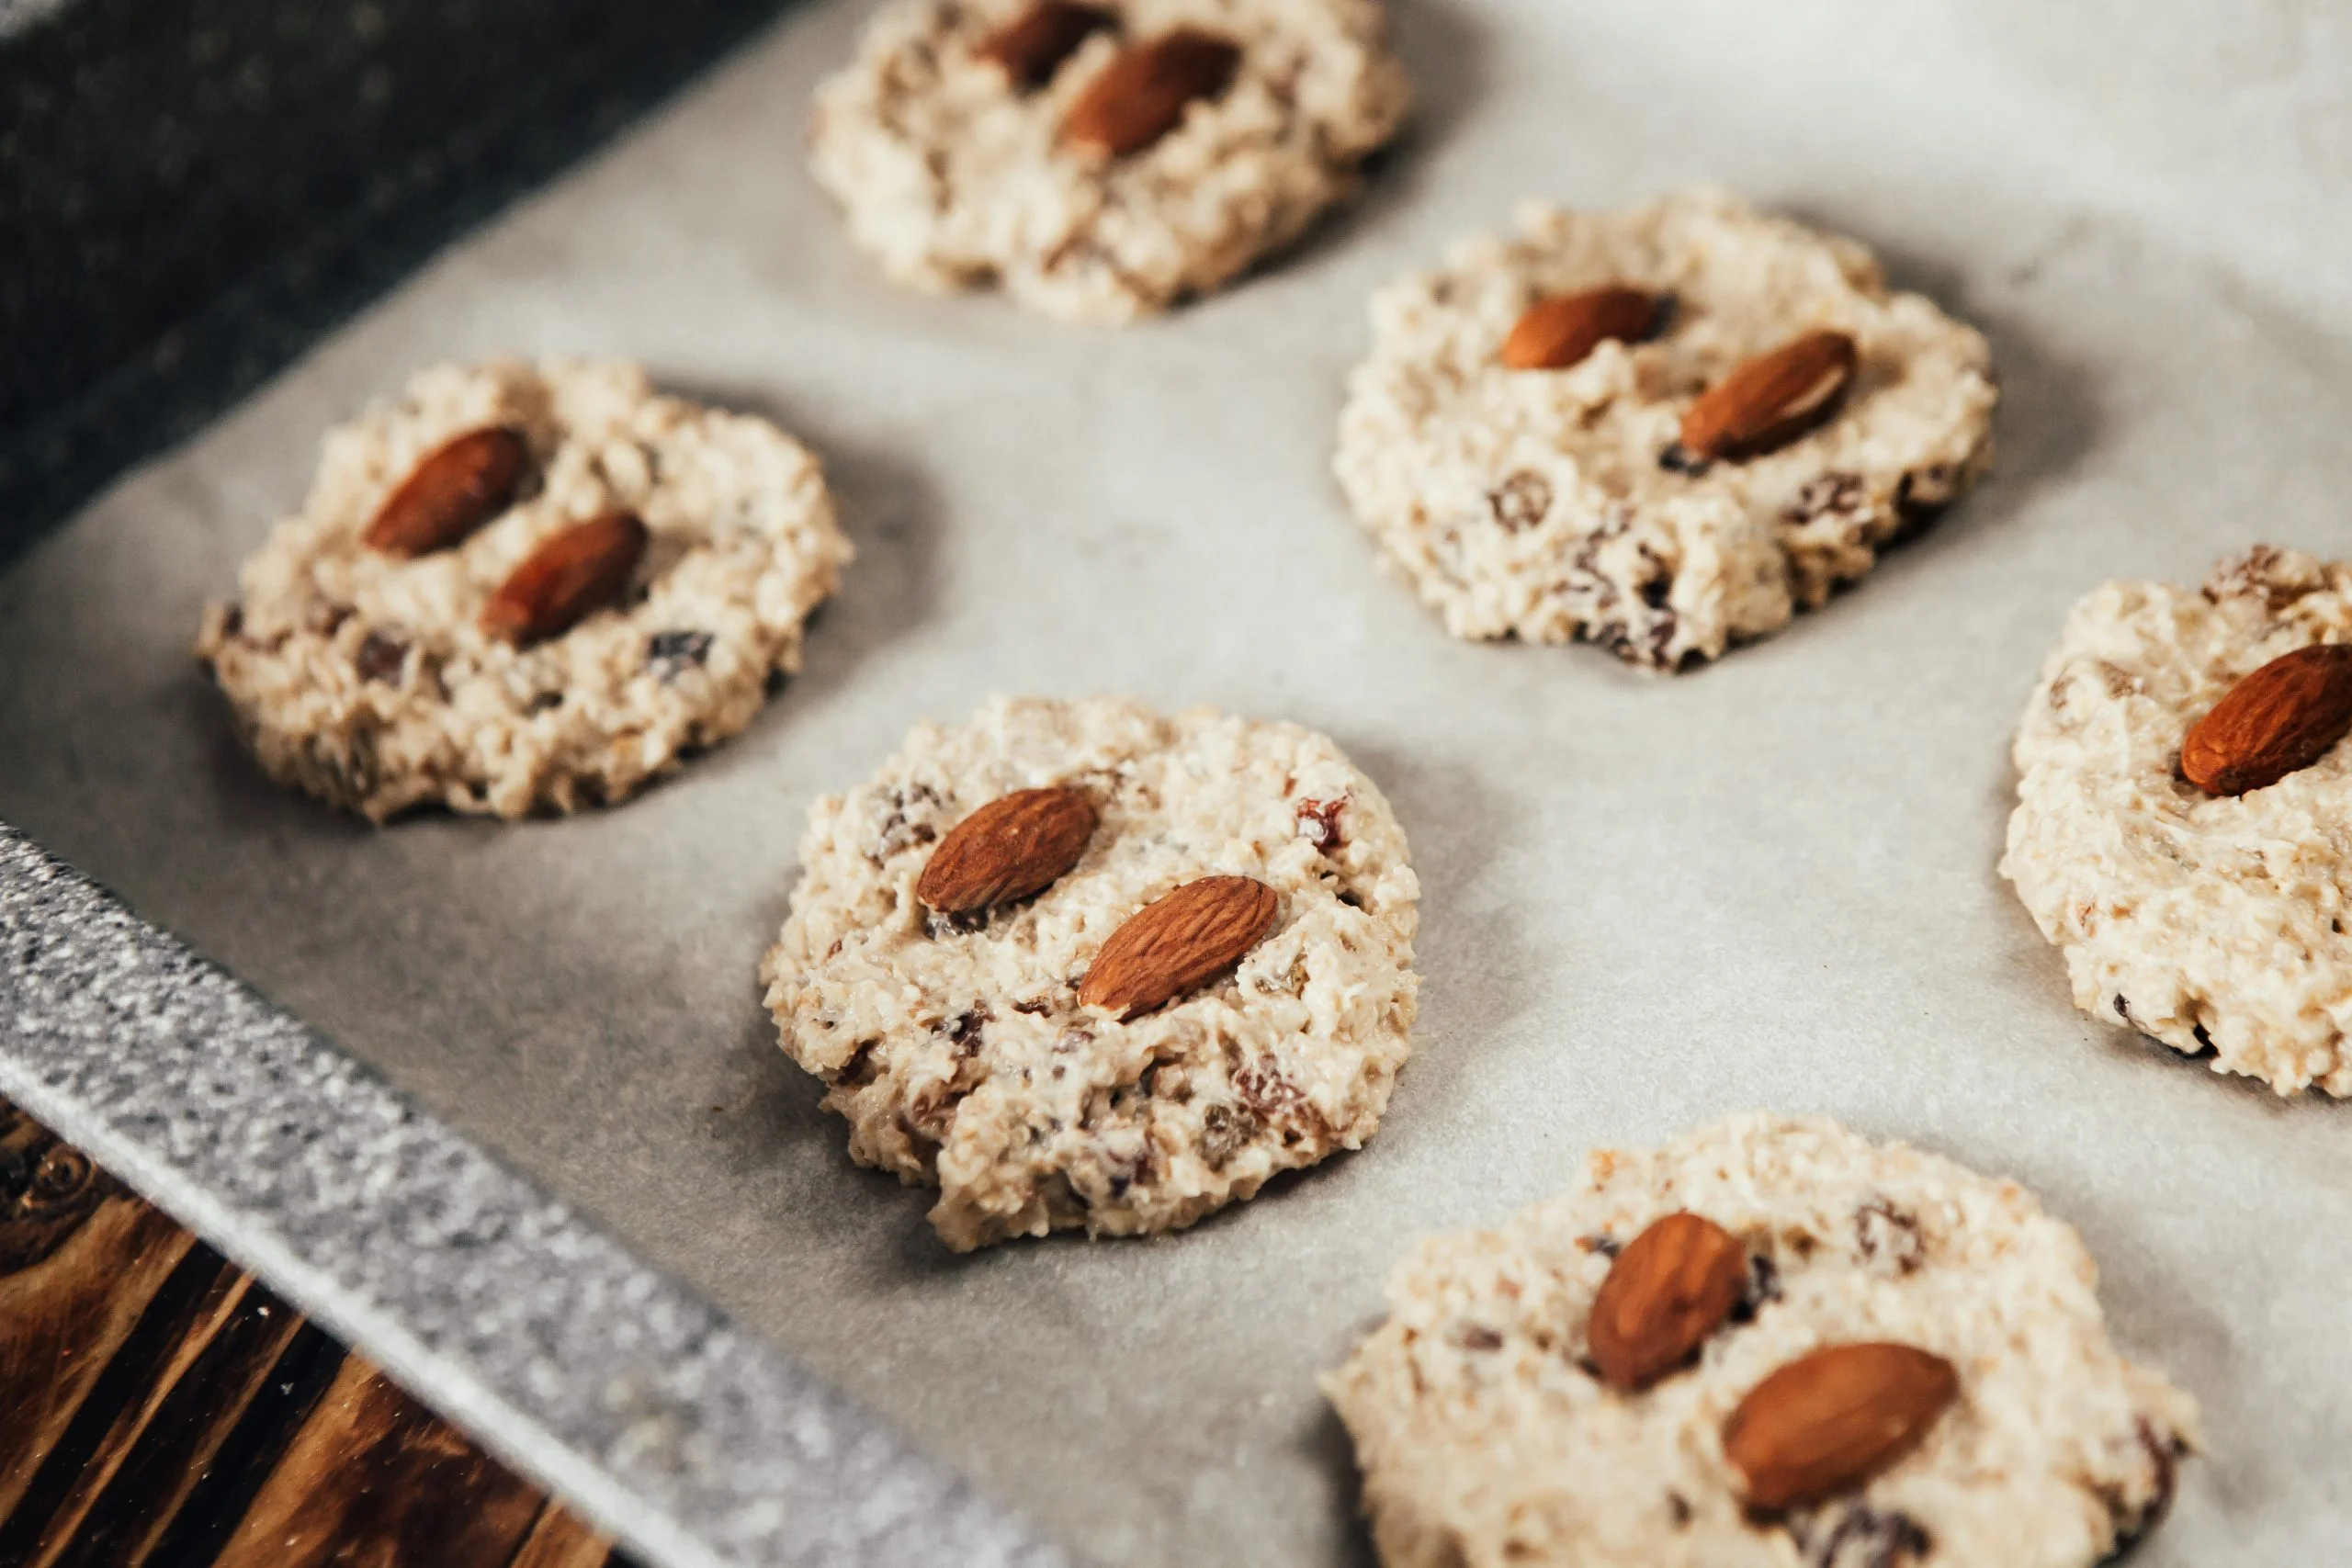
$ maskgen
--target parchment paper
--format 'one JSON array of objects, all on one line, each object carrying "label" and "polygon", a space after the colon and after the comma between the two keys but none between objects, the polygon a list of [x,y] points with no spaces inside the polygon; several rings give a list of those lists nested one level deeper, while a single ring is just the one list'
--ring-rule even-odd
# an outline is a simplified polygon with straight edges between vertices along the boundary
[{"label": "parchment paper", "polygon": [[[2069,603],[2109,576],[2196,577],[2218,553],[2262,538],[2342,555],[2352,479],[2352,27],[2322,5],[1880,5],[1396,0],[1424,109],[1367,201],[1229,296],[1122,334],[1057,328],[988,299],[932,300],[890,292],[851,251],[798,162],[808,87],[846,53],[865,4],[810,6],[592,164],[464,243],[198,440],[127,479],[0,580],[0,812],[124,894],[1081,1551],[1120,1564],[1321,1563],[1363,1560],[1348,1450],[1312,1382],[1379,1309],[1382,1277],[1417,1234],[1495,1221],[1567,1180],[1592,1145],[1649,1143],[1740,1107],[1818,1110],[2021,1179],[2087,1237],[2117,1336],[2204,1401],[2211,1441],[2148,1564],[2333,1562],[2352,1529],[2352,1106],[2280,1102],[2074,1012],[2059,963],[1993,870],[2012,792],[2008,734]],[[806,803],[865,773],[918,716],[961,717],[991,692],[1103,690],[1295,718],[1334,734],[1392,795],[1425,884],[1419,1050],[1372,1146],[1178,1238],[944,1253],[922,1222],[926,1198],[850,1165],[815,1089],[776,1053],[752,970],[783,915]],[[1456,644],[1374,561],[1325,475],[1341,377],[1365,347],[1365,292],[1532,193],[1618,204],[1704,176],[1851,231],[1991,334],[2005,388],[1996,477],[1826,613],[1695,676],[1643,678],[1592,650]],[[372,831],[260,782],[185,650],[199,608],[305,483],[319,433],[428,360],[502,352],[630,354],[668,385],[773,414],[823,451],[862,557],[812,635],[808,667],[747,735],[635,805],[578,820],[513,827],[429,818]]]}]

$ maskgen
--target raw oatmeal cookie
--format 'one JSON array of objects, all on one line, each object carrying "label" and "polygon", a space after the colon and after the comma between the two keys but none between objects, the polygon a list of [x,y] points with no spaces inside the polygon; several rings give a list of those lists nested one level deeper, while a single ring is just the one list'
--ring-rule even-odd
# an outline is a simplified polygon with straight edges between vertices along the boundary
[{"label": "raw oatmeal cookie", "polygon": [[1698,188],[1625,213],[1581,213],[1530,202],[1520,211],[1518,238],[1479,237],[1457,247],[1442,268],[1393,283],[1373,300],[1374,353],[1351,376],[1334,465],[1340,486],[1385,558],[1459,637],[1598,642],[1636,665],[1682,669],[1778,627],[1869,570],[1881,548],[1951,501],[1988,462],[1995,388],[1985,340],[1917,295],[1889,292],[1873,258],[1857,243],[1753,210],[1724,191]]},{"label": "raw oatmeal cookie", "polygon": [[209,606],[197,646],[269,777],[379,820],[425,804],[511,818],[616,802],[684,758],[745,728],[774,682],[800,665],[803,621],[832,592],[850,556],[816,459],[768,422],[651,393],[639,368],[627,364],[492,364],[424,370],[401,397],[328,434],[310,496],[242,569],[238,601]]},{"label": "raw oatmeal cookie", "polygon": [[1379,790],[1327,739],[1293,725],[1246,721],[1199,709],[1164,717],[1129,700],[997,701],[963,727],[920,726],[872,782],[813,806],[789,917],[762,971],[786,1052],[829,1087],[824,1104],[847,1118],[855,1159],[940,1189],[931,1223],[956,1250],[1067,1226],[1120,1235],[1181,1227],[1257,1190],[1269,1177],[1361,1145],[1375,1128],[1409,1046],[1418,981],[1411,965],[1418,888],[1403,834]]},{"label": "raw oatmeal cookie", "polygon": [[1363,160],[1394,134],[1410,98],[1378,0],[896,0],[870,25],[854,62],[820,87],[810,133],[815,177],[845,207],[852,234],[896,282],[932,291],[999,283],[1023,303],[1065,321],[1122,323],[1215,288],[1300,233],[1317,214],[1357,190]]},{"label": "raw oatmeal cookie", "polygon": [[2199,591],[2149,581],[2109,583],[2076,604],[2025,714],[2013,748],[2020,780],[2002,868],[2043,933],[2064,952],[2076,1005],[2290,1096],[2313,1087],[2336,1097],[2352,1095],[2352,944],[2346,905],[2352,891],[2352,748],[2318,734],[2316,759],[2239,794],[2211,794],[2182,774],[2184,741],[2243,677],[2296,650],[2352,642],[2352,562],[2323,562],[2299,552],[2260,547],[2219,563]]},{"label": "raw oatmeal cookie", "polygon": [[[1390,1315],[1325,1383],[1356,1444],[1380,1558],[1390,1568],[1498,1568],[1532,1563],[1617,1568],[2087,1568],[2155,1525],[2172,1497],[2177,1461],[2198,1442],[2195,1403],[2109,1347],[2092,1267],[2075,1234],[2021,1189],[1899,1144],[1875,1144],[1824,1120],[1745,1115],[1653,1152],[1597,1151],[1580,1186],[1524,1211],[1498,1230],[1428,1240],[1389,1284]],[[1660,1352],[1628,1363],[1628,1346]]]}]

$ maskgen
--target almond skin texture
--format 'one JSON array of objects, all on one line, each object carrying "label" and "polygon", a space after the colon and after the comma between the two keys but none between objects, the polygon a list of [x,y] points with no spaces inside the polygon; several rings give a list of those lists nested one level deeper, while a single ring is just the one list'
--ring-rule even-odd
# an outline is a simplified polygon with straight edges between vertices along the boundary
[{"label": "almond skin texture", "polygon": [[367,547],[398,557],[413,558],[452,546],[508,508],[529,464],[528,446],[518,433],[503,427],[486,427],[457,435],[427,455],[381,504],[362,535]]},{"label": "almond skin texture", "polygon": [[1060,130],[1063,143],[1076,152],[1101,157],[1121,157],[1149,147],[1178,126],[1191,102],[1217,96],[1229,84],[1240,60],[1240,50],[1229,40],[1187,27],[1129,49],[1103,69],[1070,108]]},{"label": "almond skin texture", "polygon": [[1047,84],[1064,62],[1094,32],[1115,26],[1115,17],[1102,9],[1065,0],[1040,0],[980,43],[975,53],[1001,66],[1014,87],[1029,91]]},{"label": "almond skin texture", "polygon": [[1124,1020],[1149,1011],[1193,990],[1230,969],[1265,936],[1279,912],[1279,897],[1272,888],[1250,877],[1221,874],[1187,883],[1148,905],[1122,925],[1103,945],[1080,988],[1080,1004],[1103,1008]]},{"label": "almond skin texture", "polygon": [[1811,1504],[1861,1485],[1907,1454],[1958,1394],[1958,1374],[1950,1361],[1924,1350],[1897,1343],[1868,1342],[1826,1347],[1778,1369],[1752,1389],[1725,1422],[1723,1436],[1725,1456],[1745,1479],[1749,1506],[1774,1512]]},{"label": "almond skin texture", "polygon": [[2273,660],[2239,681],[2186,735],[2179,758],[2183,776],[2211,795],[2234,796],[2267,786],[2319,761],[2352,727],[2352,644],[2306,646]]},{"label": "almond skin texture", "polygon": [[1745,1293],[1749,1270],[1745,1249],[1736,1238],[1707,1218],[1679,1211],[1651,1224],[1618,1256],[1595,1299],[1588,1330],[1589,1349],[1606,1383],[1623,1392],[1636,1392],[1684,1362],[1736,1307]]},{"label": "almond skin texture", "polygon": [[1523,313],[1503,343],[1498,358],[1507,368],[1527,370],[1560,370],[1580,364],[1602,341],[1636,342],[1648,333],[1656,318],[1657,299],[1649,293],[1625,286],[1612,285],[1540,299]]},{"label": "almond skin texture", "polygon": [[649,542],[643,523],[628,513],[610,513],[573,525],[546,539],[511,572],[485,606],[480,622],[486,634],[521,646],[560,635],[589,615],[619,600]]},{"label": "almond skin texture", "polygon": [[1733,369],[1689,407],[1680,424],[1679,446],[1697,459],[1739,459],[1770,451],[1810,431],[1833,414],[1858,367],[1858,349],[1849,335],[1831,331],[1814,331]]},{"label": "almond skin texture", "polygon": [[940,840],[917,883],[917,897],[929,908],[946,915],[972,913],[1040,892],[1064,874],[1083,854],[1099,819],[1095,806],[1083,792],[1067,786],[1018,791],[997,798],[967,816]]}]

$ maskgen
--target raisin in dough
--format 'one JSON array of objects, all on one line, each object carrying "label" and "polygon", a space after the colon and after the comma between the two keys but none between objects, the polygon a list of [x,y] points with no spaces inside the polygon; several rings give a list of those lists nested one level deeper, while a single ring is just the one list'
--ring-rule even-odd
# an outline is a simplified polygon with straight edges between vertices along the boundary
[{"label": "raisin in dough", "polygon": [[[328,434],[310,496],[241,570],[239,601],[208,607],[197,649],[232,705],[242,733],[270,778],[379,820],[420,805],[512,818],[618,801],[685,756],[741,731],[759,710],[772,679],[800,667],[803,620],[833,591],[850,554],[816,459],[767,422],[654,394],[630,364],[497,364],[437,367],[416,375],[402,396]],[[553,637],[520,649],[484,633],[478,625],[485,602],[536,545],[570,525],[615,508],[635,512],[650,534],[627,599]],[[457,545],[407,560],[367,547],[361,536],[378,507],[424,457],[454,435],[492,424],[519,430],[531,448],[532,472],[514,504]]]},{"label": "raisin in dough", "polygon": [[[1579,1187],[1524,1211],[1498,1230],[1428,1240],[1390,1282],[1390,1316],[1325,1383],[1357,1446],[1379,1554],[1388,1568],[1498,1568],[1538,1563],[1618,1568],[2086,1568],[2158,1521],[2173,1491],[2176,1461],[2198,1441],[2195,1403],[2109,1348],[2094,1290],[2095,1269],[2075,1235],[2021,1189],[1899,1144],[1875,1144],[1824,1120],[1742,1115],[1655,1152],[1597,1151]],[[1915,1451],[1855,1492],[1770,1521],[1749,1518],[1720,1438],[1725,1418],[1767,1374],[1822,1346],[1893,1339],[1943,1356],[1960,1371],[1961,1392]],[[1631,1395],[1605,1387],[1586,1369],[1585,1325],[1615,1252],[1654,1221],[1680,1209],[1710,1218],[1745,1244],[1751,1262],[1748,1298],[1704,1343],[1696,1362]]]},{"label": "raisin in dough", "polygon": [[[961,728],[920,727],[871,782],[812,807],[789,917],[762,971],[786,1052],[828,1085],[825,1106],[848,1119],[854,1158],[941,1190],[931,1223],[956,1250],[1067,1226],[1119,1235],[1180,1227],[1255,1191],[1271,1176],[1360,1145],[1375,1129],[1408,1046],[1419,981],[1411,966],[1418,887],[1403,834],[1379,790],[1327,739],[1293,725],[1249,722],[1196,708],[1167,718],[1127,700],[997,701]],[[1089,963],[1112,933],[1138,909],[1181,885],[1216,874],[1254,876],[1280,896],[1276,924],[1226,978],[1125,1023],[1076,998]],[[1013,790],[1057,785],[1084,789],[1101,818],[1080,861],[1041,895],[976,919],[935,916],[914,895],[933,846],[971,811]]]},{"label": "raisin in dough", "polygon": [[[1521,209],[1518,238],[1479,237],[1457,247],[1442,268],[1393,283],[1373,299],[1374,352],[1351,376],[1334,466],[1341,489],[1385,557],[1460,637],[1597,642],[1636,665],[1682,669],[1778,627],[1870,570],[1879,549],[1952,499],[1988,461],[1995,389],[1985,340],[1917,295],[1888,292],[1874,259],[1855,243],[1757,212],[1721,190],[1695,189],[1623,214],[1579,213],[1532,202]],[[1660,465],[1689,404],[1734,367],[1817,327],[1844,332],[1858,343],[1860,370],[1835,418],[1777,451],[1688,473]],[[1671,296],[1649,342],[1603,342],[1577,365],[1560,370],[1510,370],[1497,357],[1507,333],[1535,299],[1614,283]]]},{"label": "raisin in dough", "polygon": [[2213,1070],[2250,1075],[2287,1096],[2312,1088],[2338,1097],[2352,1095],[2352,865],[2344,829],[2352,817],[2352,746],[2340,743],[2312,765],[2238,797],[2211,797],[2177,774],[2183,736],[2235,682],[2274,658],[2310,644],[2352,642],[2352,562],[2322,562],[2301,553],[2260,547],[2218,564],[2199,592],[2153,581],[2111,582],[2076,604],[2024,716],[2013,750],[2021,782],[2001,867],[2046,937],[2064,952],[2076,1005],[2093,1016],[2128,1025],[2189,1055],[2210,1055]]},{"label": "raisin in dough", "polygon": [[[1027,8],[1030,0],[896,0],[870,26],[854,62],[819,88],[810,135],[815,176],[845,208],[852,236],[896,282],[931,291],[999,283],[1022,303],[1064,321],[1122,323],[1215,288],[1299,234],[1318,213],[1358,189],[1363,161],[1393,135],[1408,107],[1409,87],[1390,49],[1381,0],[1100,0],[1117,24],[1088,39],[1041,87],[1022,92],[976,48]],[[1152,146],[1106,164],[1057,146],[1057,130],[1072,104],[1120,50],[1184,26],[1209,30],[1240,46],[1242,61],[1223,95],[1191,104],[1181,124]]]}]

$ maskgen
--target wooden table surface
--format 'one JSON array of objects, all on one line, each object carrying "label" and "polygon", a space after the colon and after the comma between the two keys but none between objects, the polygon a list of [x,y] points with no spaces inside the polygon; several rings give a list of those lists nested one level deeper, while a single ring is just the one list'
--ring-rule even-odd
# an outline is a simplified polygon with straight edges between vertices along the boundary
[{"label": "wooden table surface", "polygon": [[0,1568],[629,1568],[624,1555],[543,1492],[488,1456],[270,1292],[5,1100],[0,1100]]}]

